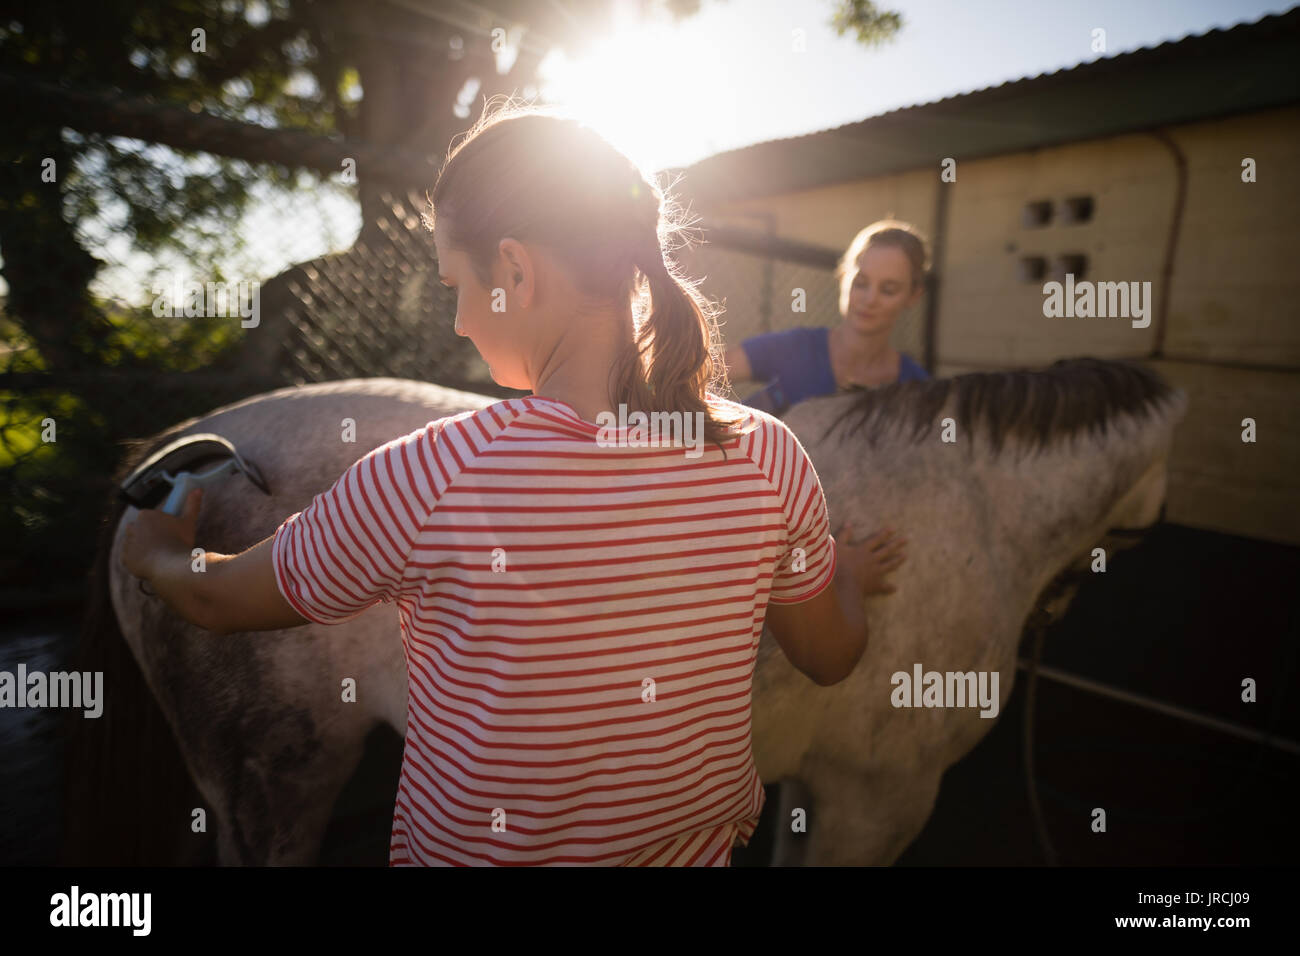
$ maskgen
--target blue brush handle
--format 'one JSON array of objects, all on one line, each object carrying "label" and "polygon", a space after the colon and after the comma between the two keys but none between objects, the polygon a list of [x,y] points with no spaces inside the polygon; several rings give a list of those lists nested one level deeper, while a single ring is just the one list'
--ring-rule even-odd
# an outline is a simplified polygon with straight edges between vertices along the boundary
[{"label": "blue brush handle", "polygon": [[189,495],[195,488],[200,487],[200,482],[196,481],[190,472],[181,472],[174,479],[170,493],[160,510],[167,514],[175,516],[179,515],[183,510],[185,502]]},{"label": "blue brush handle", "polygon": [[193,490],[213,482],[218,481],[237,471],[237,465],[233,459],[229,459],[203,472],[181,471],[174,475],[164,472],[162,476],[172,484],[171,490],[160,510],[170,515],[177,516],[183,511],[186,499]]}]

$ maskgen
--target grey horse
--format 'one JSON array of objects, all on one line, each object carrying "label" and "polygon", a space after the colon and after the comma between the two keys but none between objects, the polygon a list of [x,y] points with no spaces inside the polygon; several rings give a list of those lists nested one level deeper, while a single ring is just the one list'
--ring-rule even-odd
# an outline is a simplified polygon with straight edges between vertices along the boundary
[{"label": "grey horse", "polygon": [[[752,701],[754,753],[762,780],[797,779],[808,806],[782,807],[776,861],[814,865],[891,864],[920,832],[932,810],[943,773],[990,730],[1013,688],[1018,641],[1035,600],[1059,571],[1086,560],[1110,528],[1149,525],[1162,506],[1171,433],[1186,412],[1186,396],[1140,365],[1076,358],[1042,370],[974,374],[890,386],[801,403],[785,419],[816,464],[835,529],[849,522],[861,532],[887,524],[906,531],[910,558],[892,577],[897,593],[866,599],[870,643],[855,672],[836,686],[821,688],[792,667],[766,632],[757,651]],[[97,599],[83,631],[82,666],[108,666],[105,724],[77,726],[70,749],[64,858],[70,862],[201,862],[214,856],[222,864],[315,864],[340,794],[360,764],[369,734],[380,727],[406,732],[406,674],[394,607],[381,604],[342,625],[214,636],[183,621],[139,588],[119,557],[125,507],[117,505],[104,526],[96,579]],[[491,404],[495,399],[414,381],[367,379],[286,388],[256,396],[175,426],[131,452],[121,476],[154,449],[183,434],[214,431],[257,465],[275,494],[264,497],[239,477],[206,491],[197,540],[208,550],[234,554],[265,538],[370,449],[443,416]],[[897,675],[919,667],[928,672],[995,675],[996,706],[900,706]],[[357,702],[340,702],[343,679],[356,679]],[[356,443],[339,440],[346,419],[356,422]]]}]

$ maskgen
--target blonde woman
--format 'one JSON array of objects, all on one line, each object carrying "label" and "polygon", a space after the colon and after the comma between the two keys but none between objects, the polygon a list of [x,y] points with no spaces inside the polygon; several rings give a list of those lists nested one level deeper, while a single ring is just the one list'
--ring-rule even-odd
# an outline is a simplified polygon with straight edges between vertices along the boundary
[{"label": "blonde woman", "polygon": [[[742,399],[745,404],[779,416],[804,399],[833,394],[853,386],[874,387],[930,377],[912,357],[893,348],[889,338],[902,312],[917,303],[922,295],[928,257],[924,239],[912,225],[894,220],[881,220],[859,231],[835,269],[840,285],[840,321],[833,327],[795,328],[749,338],[725,351],[730,379],[761,381],[766,385]],[[906,538],[896,537],[892,528],[882,528],[863,541],[868,549],[867,594],[890,594],[896,589],[884,583],[884,577],[904,563]]]},{"label": "blonde woman", "polygon": [[874,387],[892,383],[928,379],[927,373],[913,358],[892,348],[890,336],[903,311],[920,301],[928,259],[923,238],[910,224],[884,219],[861,230],[837,265],[836,276],[840,283],[840,321],[833,327],[794,328],[749,338],[724,353],[731,380],[764,381],[765,386],[743,399],[745,404],[779,416],[803,399],[832,394],[853,386]]}]

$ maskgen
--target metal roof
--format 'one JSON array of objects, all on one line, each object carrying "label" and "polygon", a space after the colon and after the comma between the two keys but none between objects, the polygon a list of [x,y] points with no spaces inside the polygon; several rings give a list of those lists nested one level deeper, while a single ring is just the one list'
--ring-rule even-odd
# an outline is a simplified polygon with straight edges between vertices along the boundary
[{"label": "metal roof", "polygon": [[681,189],[705,202],[728,201],[810,188],[932,166],[937,170],[942,158],[968,159],[1120,134],[1300,102],[1300,11],[1299,7],[1281,14],[1044,74],[889,112],[854,123],[790,138],[767,141],[714,155],[682,169]]}]

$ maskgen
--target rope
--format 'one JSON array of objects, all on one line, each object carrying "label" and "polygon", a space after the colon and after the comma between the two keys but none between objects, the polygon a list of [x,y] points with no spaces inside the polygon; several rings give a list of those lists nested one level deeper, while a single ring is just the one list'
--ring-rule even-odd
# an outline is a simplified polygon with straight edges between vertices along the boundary
[{"label": "rope", "polygon": [[1028,670],[1023,741],[1025,771],[1028,797],[1038,839],[1048,866],[1058,866],[1058,859],[1054,846],[1051,841],[1037,791],[1037,777],[1034,771],[1034,708],[1038,670],[1049,616],[1041,607],[1035,610],[1033,626],[1033,651]]}]

